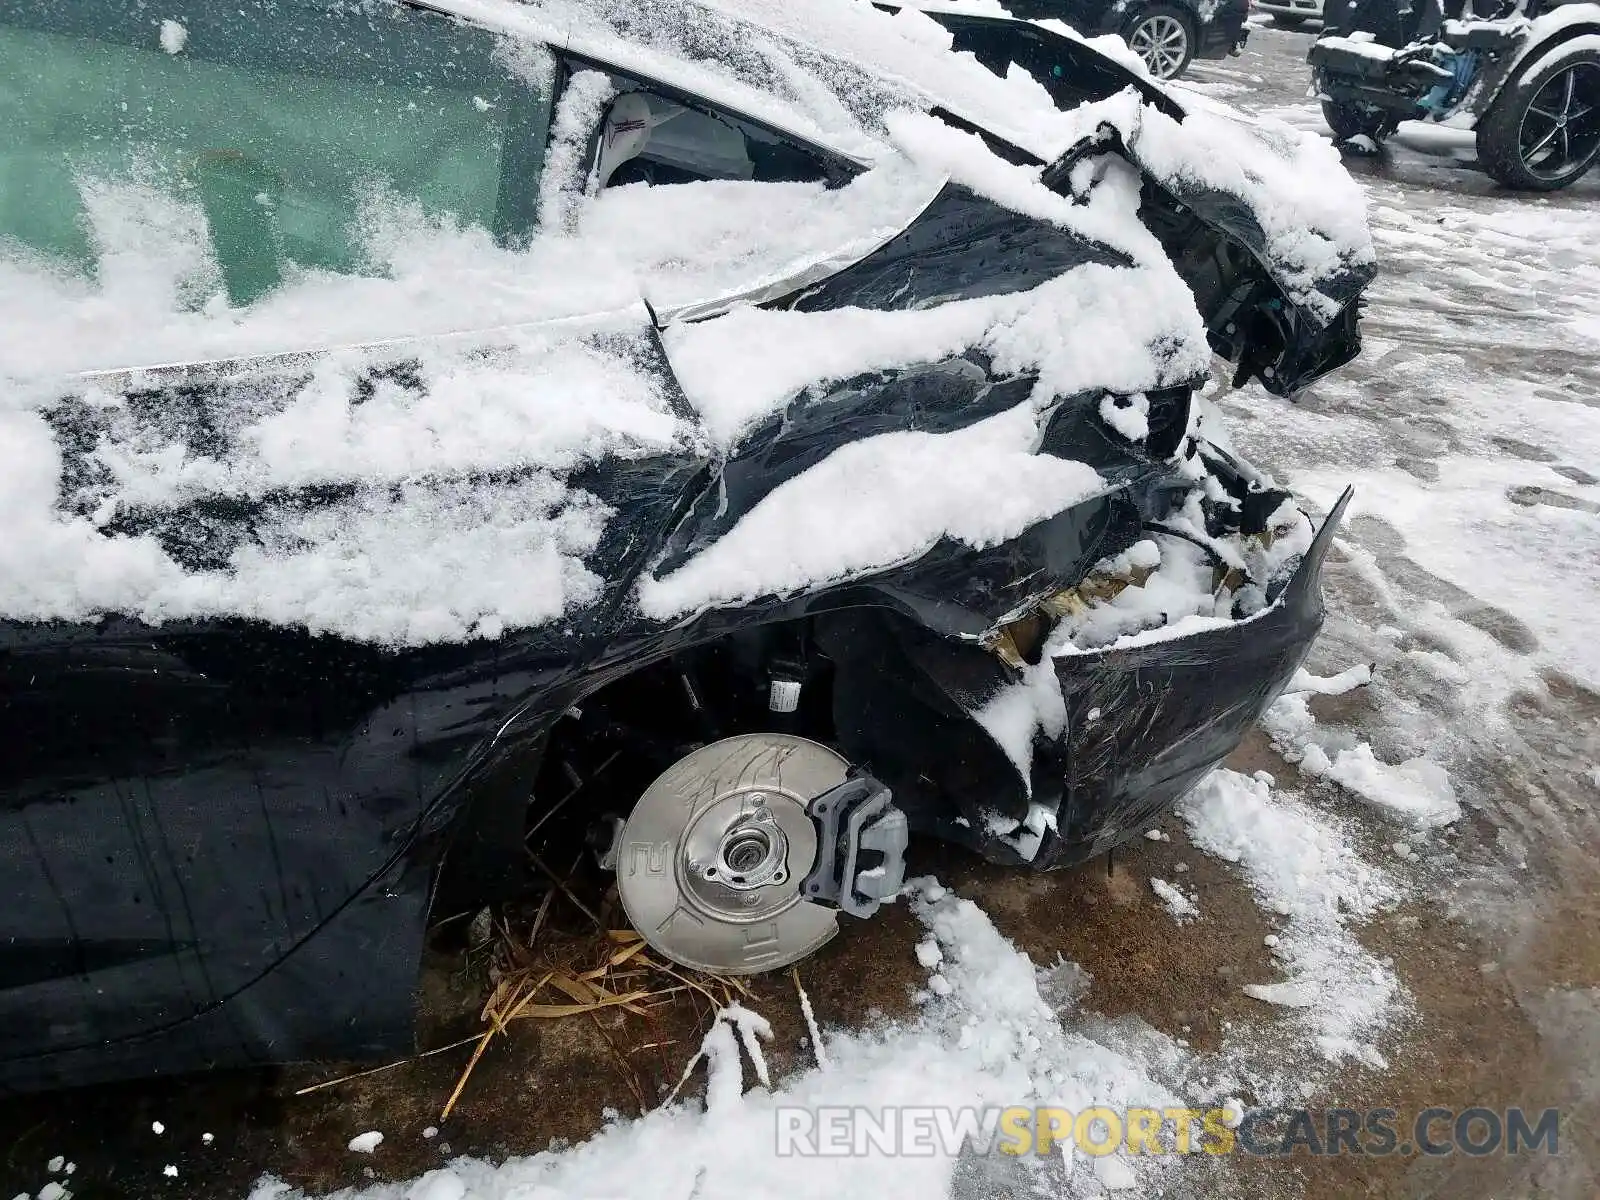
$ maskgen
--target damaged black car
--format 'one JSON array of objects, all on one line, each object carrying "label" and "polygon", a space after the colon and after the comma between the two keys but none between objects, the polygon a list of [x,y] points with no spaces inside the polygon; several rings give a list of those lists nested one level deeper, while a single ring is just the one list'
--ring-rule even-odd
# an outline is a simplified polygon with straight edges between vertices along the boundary
[{"label": "damaged black car", "polygon": [[0,924],[0,1091],[261,1062],[406,1053],[428,924],[509,894],[562,821],[588,829],[638,933],[673,962],[737,974],[788,965],[897,894],[909,835],[935,836],[1020,868],[1064,868],[1132,838],[1232,749],[1302,661],[1323,619],[1317,576],[1344,504],[1317,518],[1233,451],[1202,391],[1215,358],[1286,396],[1357,353],[1357,302],[1374,269],[1358,192],[1321,139],[1183,105],[1082,42],[1022,23],[821,0],[798,14],[740,0],[559,4],[464,0],[338,6],[270,0],[234,4],[22,1],[0,13],[0,87],[13,118],[0,133],[0,525],[0,868],[11,886]]},{"label": "damaged black car", "polygon": [[1423,121],[1474,132],[1479,164],[1498,183],[1520,190],[1553,191],[1573,184],[1588,172],[1600,156],[1600,4],[1582,0],[1410,0],[1398,4],[1360,0],[1330,0],[1323,31],[1307,56],[1326,120],[1341,142],[1362,138],[1381,144],[1403,120]]}]

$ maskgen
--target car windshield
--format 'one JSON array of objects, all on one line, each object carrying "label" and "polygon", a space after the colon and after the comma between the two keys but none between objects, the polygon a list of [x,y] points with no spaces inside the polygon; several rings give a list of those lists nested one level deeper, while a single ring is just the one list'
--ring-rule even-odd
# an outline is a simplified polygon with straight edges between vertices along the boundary
[{"label": "car windshield", "polygon": [[523,238],[534,222],[538,169],[549,121],[548,59],[506,51],[493,34],[437,16],[386,6],[248,0],[224,6],[189,0],[151,10],[129,4],[24,0],[0,15],[0,229],[0,257],[43,259],[56,270],[101,278],[129,256],[187,264],[178,285],[180,307],[202,307],[222,292],[233,305],[250,303],[298,272],[378,273],[382,259],[370,252],[383,215],[406,210],[419,220],[484,228],[503,244]]}]

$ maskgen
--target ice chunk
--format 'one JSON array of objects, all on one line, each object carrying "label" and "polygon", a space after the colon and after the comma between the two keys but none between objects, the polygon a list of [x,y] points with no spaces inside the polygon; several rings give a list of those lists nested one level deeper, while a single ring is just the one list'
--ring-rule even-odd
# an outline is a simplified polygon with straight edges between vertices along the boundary
[{"label": "ice chunk", "polygon": [[1149,881],[1152,889],[1162,901],[1173,918],[1180,924],[1184,924],[1198,916],[1197,905],[1177,887],[1163,879],[1151,877]]},{"label": "ice chunk", "polygon": [[1308,693],[1324,695],[1340,695],[1371,682],[1373,675],[1371,665],[1359,664],[1332,676],[1324,677],[1314,675],[1303,668],[1297,669],[1286,689],[1288,693]]},{"label": "ice chunk", "polygon": [[1340,750],[1331,758],[1316,744],[1307,745],[1300,766],[1305,773],[1330,779],[1391,817],[1425,829],[1451,824],[1461,816],[1461,810],[1447,772],[1438,764],[1423,758],[1412,758],[1392,767],[1377,760],[1370,746],[1363,741],[1351,749]]},{"label": "ice chunk", "polygon": [[381,1131],[369,1131],[358,1135],[350,1140],[346,1149],[352,1152],[372,1155],[385,1138]]},{"label": "ice chunk", "polygon": [[1268,985],[1245,985],[1242,990],[1246,996],[1267,1003],[1288,1008],[1309,1008],[1318,1002],[1318,989],[1313,983],[1292,980]]}]

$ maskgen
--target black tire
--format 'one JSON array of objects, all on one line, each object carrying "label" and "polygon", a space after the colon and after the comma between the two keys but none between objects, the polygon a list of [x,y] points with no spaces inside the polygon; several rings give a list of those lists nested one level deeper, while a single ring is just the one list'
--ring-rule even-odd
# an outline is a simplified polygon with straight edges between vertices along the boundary
[{"label": "black tire", "polygon": [[1333,133],[1336,142],[1342,143],[1360,135],[1368,136],[1376,142],[1381,141],[1389,132],[1389,118],[1380,110],[1357,104],[1325,100],[1321,104],[1325,121]]},{"label": "black tire", "polygon": [[1183,9],[1170,4],[1154,3],[1145,6],[1126,26],[1123,36],[1130,48],[1144,60],[1152,76],[1164,80],[1176,78],[1182,75],[1192,60],[1196,49],[1197,33],[1193,16]]},{"label": "black tire", "polygon": [[1478,126],[1476,137],[1479,162],[1491,177],[1508,187],[1519,190],[1552,191],[1570,185],[1587,172],[1600,156],[1600,50],[1575,48],[1564,52],[1558,47],[1538,59],[1506,85]]}]

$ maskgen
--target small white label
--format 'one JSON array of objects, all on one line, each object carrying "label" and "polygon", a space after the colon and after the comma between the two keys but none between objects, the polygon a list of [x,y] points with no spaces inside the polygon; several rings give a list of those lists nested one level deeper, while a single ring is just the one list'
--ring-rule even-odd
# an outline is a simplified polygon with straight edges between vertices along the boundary
[{"label": "small white label", "polygon": [[769,693],[769,711],[776,713],[791,713],[797,710],[802,690],[802,682],[775,679],[771,681]]}]

